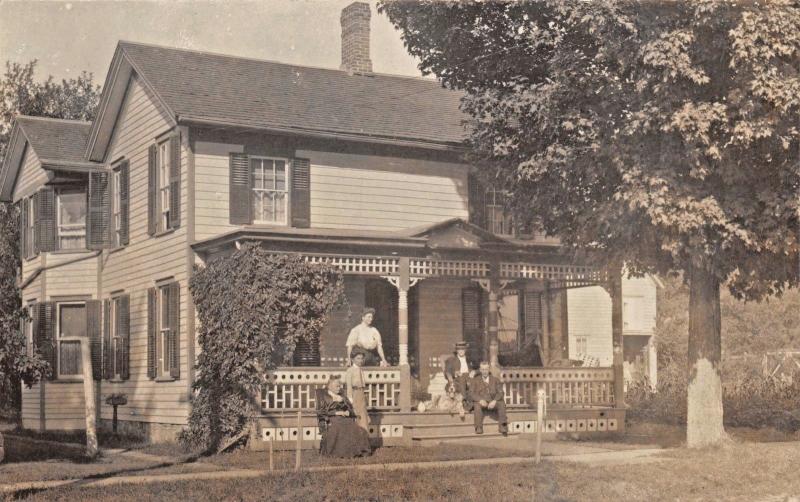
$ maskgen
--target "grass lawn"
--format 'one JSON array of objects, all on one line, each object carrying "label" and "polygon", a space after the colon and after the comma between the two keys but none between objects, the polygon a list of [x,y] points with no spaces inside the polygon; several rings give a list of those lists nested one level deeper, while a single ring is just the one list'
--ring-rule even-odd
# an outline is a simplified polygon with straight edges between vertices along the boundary
[{"label": "grass lawn", "polygon": [[30,500],[102,500],[106,501],[189,500],[295,500],[312,501],[343,500],[536,500],[594,501],[599,500],[655,501],[662,500],[751,500],[774,496],[800,495],[800,480],[796,466],[800,464],[800,444],[776,443],[735,443],[722,447],[697,451],[679,450],[664,453],[662,462],[625,465],[588,465],[545,461],[540,466],[526,465],[457,468],[442,468],[404,471],[362,472],[352,470],[324,473],[292,473],[247,480],[181,482],[94,488],[68,487],[30,494]]}]

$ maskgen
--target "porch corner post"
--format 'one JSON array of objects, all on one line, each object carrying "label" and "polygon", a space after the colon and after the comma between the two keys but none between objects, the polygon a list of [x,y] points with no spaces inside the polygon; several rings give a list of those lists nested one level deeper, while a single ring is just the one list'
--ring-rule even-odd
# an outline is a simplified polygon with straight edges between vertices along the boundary
[{"label": "porch corner post", "polygon": [[499,271],[500,267],[498,262],[492,262],[490,265],[490,275],[488,299],[488,341],[489,361],[492,368],[499,369],[498,351],[499,353],[498,332],[498,300],[499,278]]},{"label": "porch corner post", "polygon": [[622,271],[621,266],[615,266],[609,270],[609,287],[612,299],[612,333],[613,355],[614,387],[615,407],[625,409],[625,401],[624,397],[625,387],[623,365],[623,310],[622,287]]},{"label": "porch corner post", "polygon": [[408,257],[400,257],[398,261],[399,276],[397,285],[398,293],[398,343],[400,374],[400,389],[399,404],[401,412],[411,412],[411,392],[412,388],[410,371],[410,367],[408,359],[408,291],[410,287],[410,261]]}]

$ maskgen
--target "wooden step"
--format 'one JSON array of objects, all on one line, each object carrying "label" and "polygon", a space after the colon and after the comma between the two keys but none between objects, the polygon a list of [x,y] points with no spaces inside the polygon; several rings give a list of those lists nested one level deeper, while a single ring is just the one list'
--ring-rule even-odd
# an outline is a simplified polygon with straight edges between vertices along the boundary
[{"label": "wooden step", "polygon": [[513,437],[519,434],[511,433],[505,436],[498,432],[484,432],[484,434],[475,434],[474,431],[469,434],[443,434],[434,436],[412,437],[412,444],[417,445],[433,445],[446,442],[478,440],[487,438],[502,439],[508,437]]},{"label": "wooden step", "polygon": [[[441,424],[422,424],[406,427],[408,433],[412,438],[423,437],[433,437],[453,435],[467,435],[474,434],[474,423],[470,420],[463,423]],[[499,425],[495,422],[486,421],[483,426],[485,434],[492,433],[499,433]]]}]

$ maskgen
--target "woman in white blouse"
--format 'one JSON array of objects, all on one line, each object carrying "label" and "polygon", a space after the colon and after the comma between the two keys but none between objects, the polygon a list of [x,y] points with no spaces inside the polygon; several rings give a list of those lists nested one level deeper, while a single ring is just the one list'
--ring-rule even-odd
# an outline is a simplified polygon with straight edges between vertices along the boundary
[{"label": "woman in white blouse", "polygon": [[345,380],[347,397],[350,401],[357,416],[356,421],[359,426],[368,431],[369,425],[369,417],[367,409],[367,400],[365,392],[365,381],[362,369],[365,357],[362,350],[355,348],[351,355],[352,364],[347,370],[345,374]]},{"label": "woman in white blouse", "polygon": [[365,358],[364,366],[373,366],[378,365],[385,367],[389,366],[383,351],[381,336],[378,330],[371,325],[374,319],[375,309],[371,308],[364,308],[362,315],[362,322],[350,330],[346,343],[346,352],[348,359],[348,364],[352,362],[351,354],[353,350],[357,348],[361,350]]}]

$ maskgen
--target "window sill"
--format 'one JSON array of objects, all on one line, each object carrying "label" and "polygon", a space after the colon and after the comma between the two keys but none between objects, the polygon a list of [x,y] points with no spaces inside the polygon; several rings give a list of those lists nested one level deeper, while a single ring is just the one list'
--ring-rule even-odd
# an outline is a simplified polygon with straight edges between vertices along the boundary
[{"label": "window sill", "polygon": [[83,378],[65,377],[59,377],[53,380],[47,380],[47,383],[62,384],[70,384],[83,383]]},{"label": "window sill", "polygon": [[172,228],[164,230],[158,231],[155,233],[151,235],[152,236],[150,237],[157,238],[173,233],[178,229],[176,228]]},{"label": "window sill", "polygon": [[121,378],[114,378],[106,380],[110,383],[124,383],[122,382],[126,381]]},{"label": "window sill", "polygon": [[94,250],[82,249],[67,249],[63,250],[55,250],[50,252],[50,254],[58,255],[79,254],[86,254],[95,252]]},{"label": "window sill", "polygon": [[155,377],[155,382],[159,383],[164,382],[172,382],[176,380],[175,378],[168,376],[161,376],[156,378]]}]

